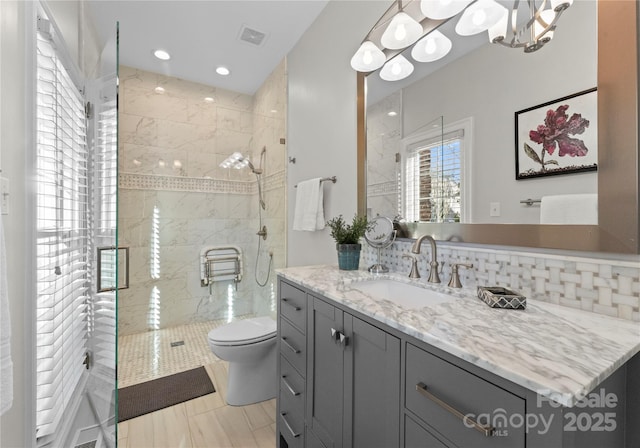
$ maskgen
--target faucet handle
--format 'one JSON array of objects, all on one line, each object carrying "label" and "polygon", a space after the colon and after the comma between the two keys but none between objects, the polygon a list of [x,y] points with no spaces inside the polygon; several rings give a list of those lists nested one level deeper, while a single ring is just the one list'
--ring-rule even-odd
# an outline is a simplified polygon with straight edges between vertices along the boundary
[{"label": "faucet handle", "polygon": [[452,265],[452,269],[451,276],[450,280],[448,284],[449,287],[458,288],[462,288],[462,284],[461,284],[458,271],[459,267],[472,268],[474,264],[461,263],[457,263]]},{"label": "faucet handle", "polygon": [[417,258],[415,255],[409,254],[404,254],[403,253],[402,258],[407,258],[412,260],[411,269],[409,274],[408,275],[409,278],[420,278],[420,274],[417,265]]}]

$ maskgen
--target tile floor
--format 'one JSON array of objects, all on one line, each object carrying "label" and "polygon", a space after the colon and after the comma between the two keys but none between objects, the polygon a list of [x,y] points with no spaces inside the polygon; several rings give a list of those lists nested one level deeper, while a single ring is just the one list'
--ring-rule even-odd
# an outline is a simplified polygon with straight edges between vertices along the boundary
[{"label": "tile floor", "polygon": [[[216,389],[214,393],[123,422],[118,425],[118,448],[225,448],[229,447],[254,448],[275,448],[275,399],[260,403],[241,407],[227,406],[225,400],[228,367],[226,362],[220,360],[209,351],[207,340],[207,332],[227,321],[211,321],[121,337],[118,343],[118,387],[124,387],[204,365]],[[171,348],[171,342],[184,341],[184,345]]]}]

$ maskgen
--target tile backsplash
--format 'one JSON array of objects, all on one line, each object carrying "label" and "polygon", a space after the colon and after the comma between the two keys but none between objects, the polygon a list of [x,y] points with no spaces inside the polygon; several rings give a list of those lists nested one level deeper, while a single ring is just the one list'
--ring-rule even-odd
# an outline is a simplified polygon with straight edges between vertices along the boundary
[{"label": "tile backsplash", "polygon": [[[473,289],[477,286],[501,286],[514,289],[529,298],[628,320],[640,322],[640,263],[636,261],[626,261],[552,254],[449,244],[438,242],[439,273],[443,283],[448,283],[453,263],[472,263],[471,269],[461,268],[459,272],[463,287]],[[413,241],[398,240],[390,247],[382,251],[382,262],[392,271],[409,273],[411,260],[402,256],[410,253]],[[425,279],[428,275],[428,263],[431,256],[429,246],[425,243],[422,248],[421,255],[417,255],[419,271]],[[365,268],[376,262],[378,251],[363,243],[362,262]]]}]

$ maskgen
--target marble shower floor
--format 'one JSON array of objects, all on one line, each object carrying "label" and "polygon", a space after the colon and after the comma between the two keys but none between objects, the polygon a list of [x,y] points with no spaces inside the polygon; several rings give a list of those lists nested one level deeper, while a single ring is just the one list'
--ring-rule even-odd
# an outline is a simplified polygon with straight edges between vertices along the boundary
[{"label": "marble shower floor", "polygon": [[[166,329],[120,337],[118,345],[118,388],[124,387],[204,365],[216,389],[216,393],[211,394],[123,422],[118,424],[118,448],[203,447],[220,448],[234,447],[261,448],[274,448],[276,444],[275,427],[276,399],[246,406],[228,406],[225,401],[228,365],[210,352],[207,341],[207,334],[211,329],[224,324],[226,320],[202,322]],[[171,342],[184,341],[184,345],[171,348]]]}]

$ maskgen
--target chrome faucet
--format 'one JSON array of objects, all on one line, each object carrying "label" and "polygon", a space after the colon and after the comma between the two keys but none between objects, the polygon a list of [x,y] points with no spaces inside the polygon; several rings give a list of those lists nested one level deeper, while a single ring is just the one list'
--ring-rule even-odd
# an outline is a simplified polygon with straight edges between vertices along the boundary
[{"label": "chrome faucet", "polygon": [[429,276],[427,281],[431,283],[441,283],[438,272],[437,249],[435,240],[429,235],[423,235],[417,239],[412,248],[411,251],[414,254],[420,254],[420,250],[422,242],[426,239],[428,240],[431,246],[431,254],[430,269]]}]

